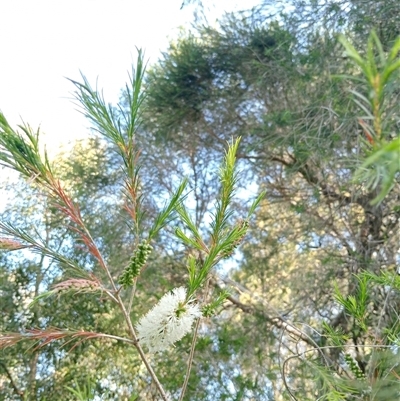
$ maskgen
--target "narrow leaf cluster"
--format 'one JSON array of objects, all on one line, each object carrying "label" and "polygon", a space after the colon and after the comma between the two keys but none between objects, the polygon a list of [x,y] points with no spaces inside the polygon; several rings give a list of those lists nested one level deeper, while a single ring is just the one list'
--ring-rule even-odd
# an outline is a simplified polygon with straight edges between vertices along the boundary
[{"label": "narrow leaf cluster", "polygon": [[202,313],[204,317],[211,317],[217,314],[218,310],[223,304],[230,294],[228,290],[223,290],[218,296],[217,298],[210,303],[203,306],[202,309]]}]

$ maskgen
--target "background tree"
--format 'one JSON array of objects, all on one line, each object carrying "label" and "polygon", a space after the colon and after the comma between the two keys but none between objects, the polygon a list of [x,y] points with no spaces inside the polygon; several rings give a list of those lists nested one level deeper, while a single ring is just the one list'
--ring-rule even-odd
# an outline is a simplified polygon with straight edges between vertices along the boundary
[{"label": "background tree", "polygon": [[[219,192],[216,169],[227,140],[242,136],[238,156],[241,173],[233,217],[238,218],[258,187],[267,192],[234,263],[222,264],[212,276],[209,292],[231,289],[220,314],[202,323],[185,400],[380,400],[395,399],[399,386],[398,358],[393,351],[398,345],[399,284],[397,279],[399,231],[398,60],[399,5],[397,1],[296,1],[262,2],[257,9],[224,16],[217,27],[201,22],[190,32],[183,32],[147,74],[142,128],[134,135],[139,146],[142,178],[138,190],[150,196],[140,198],[146,214],[142,222],[145,231],[181,178],[189,177],[190,191],[186,198],[192,210],[194,225],[205,239],[213,240],[212,230],[207,223],[216,213],[214,202]],[[101,345],[101,354],[93,343],[81,343],[76,351],[67,355],[52,345],[28,355],[23,345],[6,350],[0,368],[5,386],[4,396],[22,399],[18,392],[32,393],[39,399],[68,398],[66,386],[83,388],[91,378],[94,394],[101,394],[109,382],[110,391],[104,396],[114,400],[132,394],[140,399],[159,399],[137,357],[120,344]],[[128,224],[117,189],[127,178],[116,168],[119,146],[109,140],[93,140],[76,146],[73,154],[63,158],[59,172],[72,195],[83,207],[82,212],[115,274],[129,263],[136,238],[136,229]],[[28,310],[20,300],[38,283],[38,292],[62,280],[58,269],[39,259],[27,262],[25,250],[14,256],[2,255],[3,293],[9,294],[2,325],[6,331],[16,331],[27,323],[39,326],[43,322],[59,327],[63,323],[118,334],[123,324],[113,308],[87,293],[83,298],[61,297],[54,302],[45,299]],[[136,289],[138,308],[131,314],[135,321],[146,309],[146,293],[155,301],[170,288],[170,283],[184,284],[187,277],[180,273],[186,266],[189,248],[168,239],[173,227],[153,240],[154,251]],[[39,205],[34,197],[32,203],[20,206],[27,216],[20,224],[24,230],[35,224],[40,233],[52,232],[51,242],[79,265],[89,268],[95,262],[76,244],[77,237],[62,230],[62,216],[43,199]],[[153,362],[166,383],[166,390],[177,399],[186,372],[184,363],[191,344],[187,337],[176,345],[174,352],[154,356]],[[339,34],[344,34],[356,48],[338,42]],[[124,109],[110,109],[115,117],[123,117]],[[50,359],[55,372],[42,369]],[[124,394],[113,391],[117,381]],[[127,106],[131,103],[125,93],[122,97]],[[391,69],[386,81],[379,80]]]},{"label": "background tree", "polygon": [[[234,332],[246,345],[231,352],[237,365],[230,382],[246,373],[244,359],[249,358],[251,382],[255,383],[267,374],[273,378],[276,397],[286,397],[283,392],[281,361],[284,355],[297,355],[299,345],[313,348],[326,345],[327,326],[344,333],[360,371],[371,376],[371,349],[366,345],[393,344],[385,333],[397,325],[396,307],[398,300],[383,289],[369,288],[368,330],[360,331],[359,322],[350,318],[348,308],[338,308],[332,289],[335,281],[346,296],[360,294],[359,282],[353,274],[367,271],[375,274],[392,271],[397,264],[398,224],[398,182],[382,203],[373,203],[380,189],[355,183],[352,176],[377,141],[388,141],[397,134],[398,96],[398,78],[397,71],[385,85],[384,96],[379,100],[380,116],[374,112],[374,89],[371,80],[361,78],[360,69],[337,41],[338,34],[344,32],[356,45],[372,71],[376,62],[380,75],[383,61],[378,44],[382,44],[382,52],[389,51],[396,38],[398,2],[281,2],[281,12],[267,2],[251,12],[226,16],[217,28],[201,25],[175,43],[148,75],[148,131],[184,157],[194,152],[194,144],[200,143],[201,150],[212,163],[213,153],[230,135],[239,133],[243,138],[240,156],[245,175],[267,190],[267,198],[252,232],[252,237],[243,250],[243,261],[224,278],[225,282],[234,279],[238,294],[230,299],[232,313],[215,335]],[[315,372],[307,366],[303,372],[296,363],[287,375],[291,387],[304,388],[297,393],[298,399],[315,399]],[[340,377],[347,376],[340,368],[342,355],[335,350],[325,351]],[[377,41],[371,38],[367,57],[364,50],[372,28],[377,31]],[[398,150],[393,142],[393,171],[397,171]],[[320,398],[332,393],[322,386],[318,392]],[[342,78],[349,73],[360,78],[356,81]],[[380,133],[375,130],[380,117],[384,127]],[[301,322],[297,332],[290,322]],[[375,314],[381,317],[378,325]],[[249,323],[252,328],[249,339]]]}]

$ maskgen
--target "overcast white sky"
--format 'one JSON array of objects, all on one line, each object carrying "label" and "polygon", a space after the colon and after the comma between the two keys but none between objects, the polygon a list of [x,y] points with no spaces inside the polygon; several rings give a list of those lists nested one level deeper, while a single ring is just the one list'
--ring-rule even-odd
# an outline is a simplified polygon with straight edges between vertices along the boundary
[{"label": "overcast white sky", "polygon": [[[1,47],[0,76],[0,109],[12,125],[21,123],[21,118],[35,128],[39,126],[46,135],[43,139],[53,153],[61,142],[65,143],[85,134],[87,123],[76,110],[70,99],[74,87],[65,77],[79,80],[81,70],[94,85],[98,76],[99,87],[103,88],[108,101],[115,102],[127,78],[127,72],[136,56],[135,46],[143,48],[152,63],[157,60],[160,50],[166,50],[169,40],[177,36],[180,26],[187,26],[192,20],[193,7],[180,8],[183,0],[2,0],[0,29]],[[257,2],[253,0],[215,0],[216,5],[211,6],[212,1],[204,1],[212,9],[210,22],[226,11],[247,8]]]}]

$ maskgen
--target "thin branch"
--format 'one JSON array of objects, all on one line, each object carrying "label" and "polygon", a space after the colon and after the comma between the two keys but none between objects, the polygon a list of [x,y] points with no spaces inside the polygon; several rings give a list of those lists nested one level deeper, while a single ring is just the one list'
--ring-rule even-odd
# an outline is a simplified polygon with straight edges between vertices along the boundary
[{"label": "thin branch", "polygon": [[24,392],[18,388],[11,374],[6,365],[1,361],[0,360],[0,364],[3,368],[7,376],[14,391],[17,395],[21,397],[21,400],[24,400]]},{"label": "thin branch", "polygon": [[127,310],[127,314],[130,316],[131,311],[135,294],[136,290],[136,286],[137,278],[135,278],[131,291],[129,302]]},{"label": "thin branch", "polygon": [[[286,366],[292,359],[301,358],[308,354],[312,352],[318,351],[321,355],[324,355],[322,351],[332,349],[336,349],[339,347],[334,345],[333,345],[331,346],[325,346],[313,348],[304,351],[288,357],[285,360],[282,367],[282,375],[285,387],[290,394],[293,399],[297,401],[298,400],[293,394],[290,389],[290,388],[285,379],[286,375],[285,370],[286,370]],[[373,344],[364,346],[365,347],[381,349],[382,348],[390,349],[393,346],[389,345],[376,345]],[[357,345],[347,345],[347,347],[356,348],[357,348]]]},{"label": "thin branch", "polygon": [[[317,345],[313,339],[299,329],[292,323],[285,318],[284,316],[269,305],[268,308],[273,309],[273,313],[277,316],[273,317],[270,316],[263,310],[256,309],[255,305],[250,305],[244,304],[238,300],[234,297],[230,295],[226,298],[244,312],[252,314],[256,312],[261,315],[264,319],[272,324],[276,327],[284,330],[294,335],[298,338],[305,342],[312,347],[316,347]],[[238,283],[230,279],[226,278],[219,277],[222,281],[234,286],[240,292],[245,293],[258,302],[264,304],[265,301],[256,296],[256,295],[246,288]],[[221,288],[217,282],[213,280],[214,285]]]},{"label": "thin branch", "polygon": [[122,300],[118,289],[107,265],[101,253],[90,234],[81,217],[79,211],[62,189],[58,182],[56,188],[59,192],[59,197],[67,208],[63,211],[71,217],[74,222],[79,225],[78,231],[89,250],[98,261],[103,269],[106,273],[113,290],[116,299],[123,314],[133,341],[133,343],[153,380],[164,401],[168,401],[168,397],[150,364],[143,350],[138,342],[137,336],[131,321],[130,316]]},{"label": "thin branch", "polygon": [[[178,401],[182,401],[189,381],[190,375],[191,370],[193,362],[195,349],[196,345],[198,332],[201,319],[198,319],[196,323],[195,329],[192,341],[189,358],[187,364],[187,371],[186,369],[185,379],[182,387],[180,396]],[[211,279],[208,279],[206,283],[205,293],[203,299],[204,302],[207,299],[210,287],[210,285]]]},{"label": "thin branch", "polygon": [[119,292],[115,289],[115,295],[128,326],[130,334],[133,340],[133,344],[137,350],[142,360],[145,365],[147,370],[151,376],[161,396],[164,401],[169,401],[164,389],[157,376],[151,366],[140,344],[134,328],[127,310],[124,305]]},{"label": "thin branch", "polygon": [[180,396],[178,401],[182,401],[189,381],[190,375],[191,370],[193,362],[196,343],[199,328],[201,319],[197,319],[196,325],[195,328],[189,357],[187,365],[187,368],[184,382],[182,387]]}]

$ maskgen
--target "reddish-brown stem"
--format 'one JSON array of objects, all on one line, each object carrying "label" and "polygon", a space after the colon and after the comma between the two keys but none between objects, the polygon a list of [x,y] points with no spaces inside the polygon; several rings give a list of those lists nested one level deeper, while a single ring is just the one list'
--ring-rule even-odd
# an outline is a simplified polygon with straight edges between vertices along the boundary
[{"label": "reddish-brown stem", "polygon": [[129,329],[130,335],[137,350],[141,358],[153,380],[163,400],[168,401],[168,397],[150,364],[144,352],[139,343],[128,312],[124,304],[120,295],[121,288],[117,288],[110,271],[91,235],[84,223],[81,217],[79,209],[65,192],[61,186],[60,182],[52,178],[51,182],[52,186],[52,191],[61,203],[57,204],[58,208],[74,222],[77,226],[76,230],[79,234],[90,252],[97,260],[102,268],[106,273],[112,288],[113,294],[123,314]]}]

